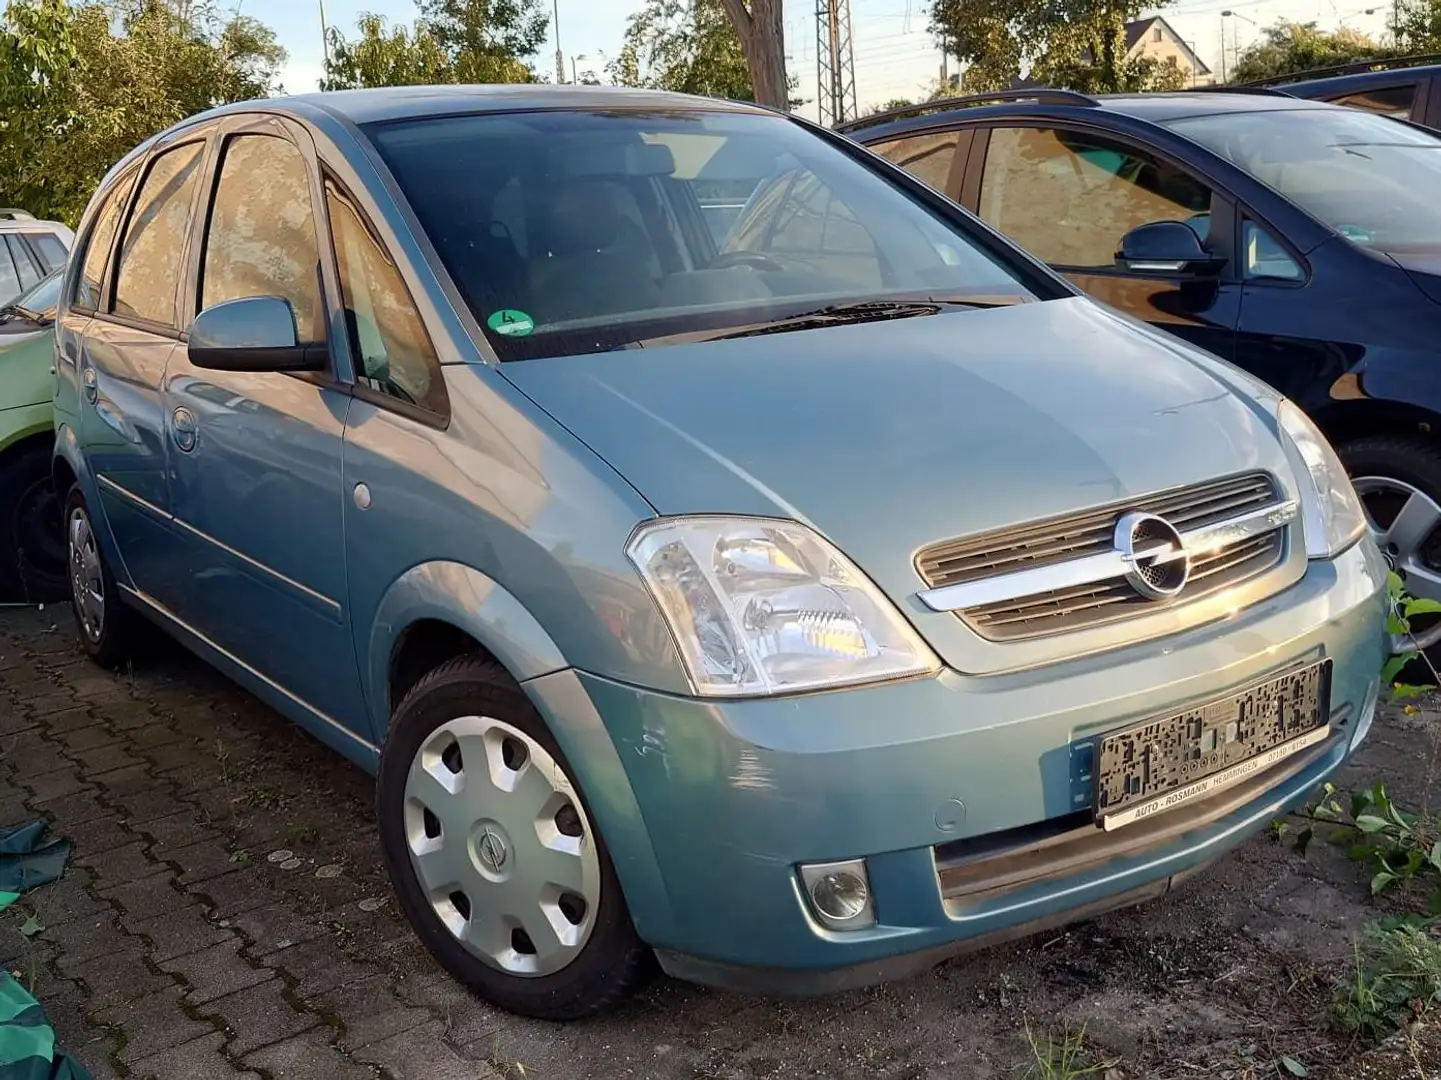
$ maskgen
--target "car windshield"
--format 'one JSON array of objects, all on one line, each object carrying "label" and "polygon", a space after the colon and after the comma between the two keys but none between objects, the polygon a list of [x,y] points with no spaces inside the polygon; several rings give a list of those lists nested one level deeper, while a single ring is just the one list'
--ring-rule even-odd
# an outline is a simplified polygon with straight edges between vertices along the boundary
[{"label": "car windshield", "polygon": [[1217,152],[1353,242],[1387,252],[1414,252],[1441,248],[1441,202],[1435,194],[1441,187],[1441,137],[1390,118],[1350,108],[1337,107],[1324,109],[1255,111],[1211,115],[1168,122],[1171,129]]},{"label": "car windshield", "polygon": [[53,320],[56,313],[64,270],[56,270],[7,305],[8,309],[22,316],[38,320]]},{"label": "car windshield", "polygon": [[870,167],[792,121],[755,112],[549,111],[411,120],[372,126],[369,132],[501,360],[572,354],[718,336],[796,319],[795,328],[823,321],[931,314],[944,304],[990,306],[1037,298],[979,239]]}]

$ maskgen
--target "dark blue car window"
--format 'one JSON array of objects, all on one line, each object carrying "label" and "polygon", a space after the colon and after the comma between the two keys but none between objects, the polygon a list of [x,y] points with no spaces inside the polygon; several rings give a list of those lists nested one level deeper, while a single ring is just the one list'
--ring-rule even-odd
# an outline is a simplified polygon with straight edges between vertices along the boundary
[{"label": "dark blue car window", "polygon": [[917,296],[1030,298],[1025,286],[957,224],[853,157],[789,120],[756,113],[551,112],[405,120],[370,131],[444,263],[502,359],[596,351],[662,337],[725,330],[839,303]]}]

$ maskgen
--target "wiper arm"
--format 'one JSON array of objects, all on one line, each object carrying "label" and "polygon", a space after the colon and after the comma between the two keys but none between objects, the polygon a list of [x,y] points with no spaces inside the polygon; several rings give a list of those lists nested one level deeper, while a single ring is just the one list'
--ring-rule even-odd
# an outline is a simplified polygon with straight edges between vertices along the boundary
[{"label": "wiper arm", "polygon": [[746,327],[709,336],[706,340],[724,340],[818,328],[825,326],[937,315],[942,309],[942,303],[925,301],[866,301],[856,303],[830,305],[765,324]]}]

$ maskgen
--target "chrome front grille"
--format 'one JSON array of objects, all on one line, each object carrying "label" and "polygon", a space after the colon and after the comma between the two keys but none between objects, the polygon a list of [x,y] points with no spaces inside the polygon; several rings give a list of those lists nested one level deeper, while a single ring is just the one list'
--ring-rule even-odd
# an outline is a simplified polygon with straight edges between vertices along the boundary
[{"label": "chrome front grille", "polygon": [[[1116,547],[1116,525],[1126,514],[1141,513],[1163,518],[1186,540],[1191,569],[1183,589],[1163,603],[1188,602],[1255,577],[1281,562],[1285,548],[1285,525],[1295,516],[1294,504],[1281,501],[1273,480],[1265,474],[1248,474],[1137,499],[1081,513],[934,545],[921,552],[915,564],[931,592],[927,603],[954,612],[985,638],[1008,641],[1074,631],[1156,610],[1159,601],[1142,596],[1128,579]],[[1062,579],[1060,586],[1036,588],[1054,577]]]}]

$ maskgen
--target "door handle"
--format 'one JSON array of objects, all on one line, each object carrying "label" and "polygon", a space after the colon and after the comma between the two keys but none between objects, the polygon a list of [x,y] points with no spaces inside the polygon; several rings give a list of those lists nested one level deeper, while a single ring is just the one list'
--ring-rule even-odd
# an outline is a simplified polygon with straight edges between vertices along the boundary
[{"label": "door handle", "polygon": [[184,452],[192,452],[197,443],[198,425],[195,416],[188,408],[181,406],[173,410],[171,421],[172,438],[177,448]]}]

